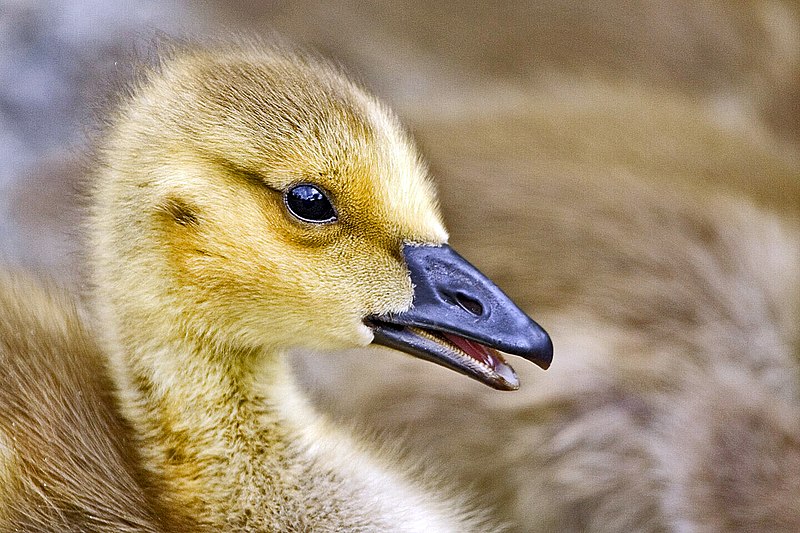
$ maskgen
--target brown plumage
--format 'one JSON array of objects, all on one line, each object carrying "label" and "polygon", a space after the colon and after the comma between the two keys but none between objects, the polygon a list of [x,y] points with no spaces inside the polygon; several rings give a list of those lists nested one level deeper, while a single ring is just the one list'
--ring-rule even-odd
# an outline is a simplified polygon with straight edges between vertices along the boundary
[{"label": "brown plumage", "polygon": [[169,525],[163,521],[156,502],[148,498],[147,483],[138,464],[139,458],[131,445],[131,430],[118,414],[103,355],[94,336],[85,328],[86,319],[75,306],[74,298],[51,286],[45,286],[24,274],[0,271],[0,407],[0,460],[2,475],[0,523],[5,531],[65,531],[148,532],[165,531]]}]

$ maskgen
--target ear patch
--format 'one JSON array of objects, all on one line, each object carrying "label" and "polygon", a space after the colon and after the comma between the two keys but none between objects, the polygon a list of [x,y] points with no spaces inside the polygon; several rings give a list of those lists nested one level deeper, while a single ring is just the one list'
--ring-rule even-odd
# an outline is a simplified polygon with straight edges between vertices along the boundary
[{"label": "ear patch", "polygon": [[173,197],[169,197],[158,207],[165,213],[177,224],[186,227],[199,225],[199,219],[195,209],[183,200]]}]

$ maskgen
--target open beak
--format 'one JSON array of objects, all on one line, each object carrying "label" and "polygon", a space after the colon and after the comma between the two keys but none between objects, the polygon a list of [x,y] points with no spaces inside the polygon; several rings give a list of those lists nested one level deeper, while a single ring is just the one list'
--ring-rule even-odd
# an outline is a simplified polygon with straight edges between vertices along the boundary
[{"label": "open beak", "polygon": [[402,250],[414,287],[413,301],[410,310],[400,313],[368,317],[366,322],[373,330],[375,343],[391,347],[455,370],[497,389],[516,390],[519,386],[519,381],[514,371],[497,350],[525,358],[545,369],[551,364],[553,348],[549,335],[512,302],[494,283],[447,245],[431,246],[405,243]]}]

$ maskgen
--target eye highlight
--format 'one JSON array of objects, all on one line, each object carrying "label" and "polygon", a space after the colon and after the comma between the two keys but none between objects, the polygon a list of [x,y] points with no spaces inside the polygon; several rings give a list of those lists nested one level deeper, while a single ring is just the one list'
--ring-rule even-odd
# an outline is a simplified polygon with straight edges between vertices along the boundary
[{"label": "eye highlight", "polygon": [[301,184],[290,187],[284,194],[284,201],[287,208],[291,214],[300,220],[316,224],[329,223],[336,221],[337,217],[336,211],[324,191],[314,185],[308,184]]}]

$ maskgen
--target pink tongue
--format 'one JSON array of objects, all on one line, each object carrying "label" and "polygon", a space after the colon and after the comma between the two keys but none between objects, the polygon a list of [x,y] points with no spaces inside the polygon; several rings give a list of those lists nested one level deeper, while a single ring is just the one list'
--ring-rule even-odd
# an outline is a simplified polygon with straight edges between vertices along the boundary
[{"label": "pink tongue", "polygon": [[478,343],[459,336],[441,332],[440,334],[448,340],[473,358],[496,371],[499,364],[508,366],[501,355],[495,350]]},{"label": "pink tongue", "polygon": [[494,349],[456,335],[441,332],[440,334],[453,344],[471,357],[487,366],[498,376],[504,381],[508,390],[516,390],[519,386],[519,381],[512,367],[507,363],[499,352]]}]

